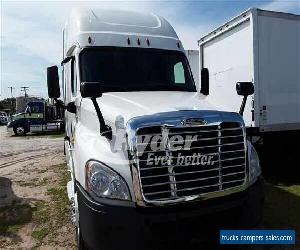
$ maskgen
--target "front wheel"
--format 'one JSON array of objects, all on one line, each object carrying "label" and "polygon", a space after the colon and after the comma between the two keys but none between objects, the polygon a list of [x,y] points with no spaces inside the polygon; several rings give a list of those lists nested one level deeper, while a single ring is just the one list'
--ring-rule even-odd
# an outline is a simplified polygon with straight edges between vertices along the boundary
[{"label": "front wheel", "polygon": [[13,130],[16,136],[22,136],[26,135],[27,132],[24,126],[20,125],[19,125],[15,127],[14,128]]}]

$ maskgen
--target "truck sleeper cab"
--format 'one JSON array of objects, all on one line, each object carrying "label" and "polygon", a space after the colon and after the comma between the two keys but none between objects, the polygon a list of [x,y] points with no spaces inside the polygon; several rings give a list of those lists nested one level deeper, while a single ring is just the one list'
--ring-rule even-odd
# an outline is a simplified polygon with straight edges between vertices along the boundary
[{"label": "truck sleeper cab", "polygon": [[[188,61],[181,43],[171,25],[161,17],[151,14],[111,10],[82,10],[73,10],[64,30],[63,88],[63,100],[65,104],[66,130],[65,145],[66,157],[72,179],[67,186],[69,198],[72,204],[72,219],[77,229],[78,247],[92,249],[116,249],[122,247],[141,249],[152,248],[152,240],[157,237],[168,242],[183,238],[200,231],[205,235],[213,230],[217,239],[219,227],[232,227],[251,228],[260,224],[263,204],[263,183],[260,174],[259,160],[255,150],[247,140],[243,118],[237,113],[218,110],[205,101],[195,85]],[[60,97],[57,66],[51,66],[47,71],[49,97],[56,99]]]}]

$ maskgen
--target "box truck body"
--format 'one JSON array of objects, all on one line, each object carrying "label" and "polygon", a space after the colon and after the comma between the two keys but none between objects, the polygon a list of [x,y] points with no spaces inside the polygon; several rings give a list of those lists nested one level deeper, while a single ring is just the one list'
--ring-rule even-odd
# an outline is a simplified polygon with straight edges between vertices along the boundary
[{"label": "box truck body", "polygon": [[199,40],[200,70],[207,68],[209,72],[209,93],[206,98],[214,105],[222,107],[229,111],[238,111],[241,104],[241,97],[237,96],[235,88],[237,82],[253,82],[255,87],[255,94],[247,101],[244,117],[247,127],[257,127],[260,132],[295,130],[300,129],[300,15],[267,11],[256,9],[250,9],[221,26]]}]

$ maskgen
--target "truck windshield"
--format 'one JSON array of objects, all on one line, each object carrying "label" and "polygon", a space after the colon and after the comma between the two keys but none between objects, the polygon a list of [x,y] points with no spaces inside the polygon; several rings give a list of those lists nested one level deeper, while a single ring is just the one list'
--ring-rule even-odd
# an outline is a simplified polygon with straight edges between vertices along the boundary
[{"label": "truck windshield", "polygon": [[127,48],[112,47],[106,48],[85,49],[80,55],[80,60],[81,82],[98,82],[102,83],[104,87],[103,92],[110,92],[145,91],[196,91],[195,87],[188,64],[186,56],[181,52],[155,49]]}]

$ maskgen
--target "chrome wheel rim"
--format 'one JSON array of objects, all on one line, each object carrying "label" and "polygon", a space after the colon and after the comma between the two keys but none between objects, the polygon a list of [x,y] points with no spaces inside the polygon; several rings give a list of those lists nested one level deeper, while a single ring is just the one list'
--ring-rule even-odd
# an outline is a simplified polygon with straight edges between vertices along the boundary
[{"label": "chrome wheel rim", "polygon": [[16,130],[17,134],[21,135],[25,133],[25,131],[23,127],[18,127]]}]

